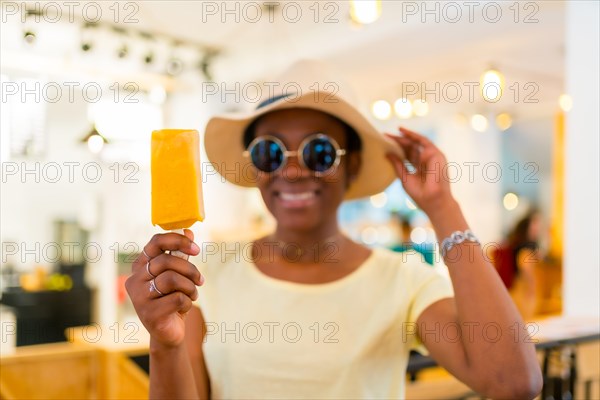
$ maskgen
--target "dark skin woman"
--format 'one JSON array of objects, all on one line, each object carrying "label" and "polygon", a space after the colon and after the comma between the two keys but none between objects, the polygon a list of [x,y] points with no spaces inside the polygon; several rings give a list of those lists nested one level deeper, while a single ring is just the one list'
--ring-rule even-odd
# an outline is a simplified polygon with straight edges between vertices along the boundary
[{"label": "dark skin woman", "polygon": [[[540,391],[542,380],[533,345],[508,334],[501,335],[495,343],[483,339],[481,328],[488,323],[498,324],[504,332],[523,321],[494,269],[485,259],[479,248],[465,242],[453,247],[445,257],[456,297],[437,301],[425,309],[418,318],[419,332],[435,330],[441,324],[472,322],[473,335],[464,333],[459,341],[422,335],[421,339],[434,359],[456,377],[484,396],[494,398],[532,398]],[[343,200],[344,194],[362,162],[359,153],[351,153],[342,158],[336,169],[326,176],[317,178],[294,157],[290,157],[285,167],[271,175],[261,177],[257,184],[266,205],[277,221],[276,231],[269,237],[256,240],[253,244],[253,262],[263,274],[280,280],[312,284],[336,281],[352,273],[368,258],[372,250],[352,241],[341,233],[337,219],[337,211]],[[150,334],[150,398],[210,398],[210,380],[205,365],[202,344],[205,331],[202,310],[195,304],[203,279],[194,264],[164,253],[168,250],[178,250],[192,256],[199,254],[199,247],[194,243],[191,231],[187,230],[185,236],[172,233],[155,235],[144,248],[163,296],[148,292],[148,278],[145,267],[148,260],[143,254],[133,265],[133,274],[125,284],[138,314]],[[454,231],[468,229],[468,225],[447,181],[423,172],[435,165],[443,166],[447,163],[444,155],[429,139],[401,127],[399,135],[390,135],[416,168],[416,173],[410,174],[401,160],[393,156],[388,156],[407,193],[428,216],[439,238],[445,238]],[[326,132],[344,148],[348,144],[344,126],[336,119],[320,111],[296,108],[275,111],[262,116],[255,126],[255,136],[273,135],[279,138],[289,150],[296,150],[304,139],[315,132]],[[318,241],[333,242],[339,251],[333,265],[308,250],[292,262],[280,247],[275,249],[274,258],[265,259],[267,240],[275,240],[309,249]]]}]

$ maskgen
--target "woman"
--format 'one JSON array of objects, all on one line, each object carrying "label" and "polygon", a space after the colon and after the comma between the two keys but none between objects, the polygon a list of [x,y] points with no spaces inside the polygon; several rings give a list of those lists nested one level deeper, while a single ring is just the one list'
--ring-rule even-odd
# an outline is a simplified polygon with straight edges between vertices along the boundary
[{"label": "woman", "polygon": [[[256,186],[277,222],[275,233],[250,243],[210,252],[212,256],[201,268],[207,282],[199,291],[195,288],[205,281],[193,264],[165,253],[174,249],[193,256],[201,252],[188,229],[185,236],[170,233],[154,236],[134,264],[126,286],[141,320],[150,333],[150,396],[158,398],[402,398],[409,351],[414,348],[427,352],[441,365],[482,395],[497,398],[532,398],[540,391],[541,377],[533,346],[525,342],[523,323],[494,269],[484,259],[473,234],[463,234],[469,228],[447,182],[426,172],[446,163],[443,154],[426,138],[401,127],[399,136],[382,137],[348,101],[336,78],[318,64],[304,61],[294,66],[278,81],[296,89],[272,93],[251,113],[213,117],[206,127],[205,144],[208,156],[223,176],[240,186]],[[410,196],[429,217],[442,244],[452,284],[417,258],[405,257],[382,249],[372,250],[355,243],[340,232],[335,213],[343,200],[379,193],[397,176]],[[403,155],[416,167],[416,173],[408,174]],[[330,91],[315,91],[330,84]]]},{"label": "woman", "polygon": [[524,319],[528,320],[535,316],[537,307],[537,287],[535,275],[541,260],[539,253],[539,239],[540,241],[542,219],[540,213],[536,210],[530,210],[515,226],[509,235],[507,240],[510,253],[511,261],[510,265],[513,269],[514,278],[512,286],[509,287],[511,295],[521,315]]}]

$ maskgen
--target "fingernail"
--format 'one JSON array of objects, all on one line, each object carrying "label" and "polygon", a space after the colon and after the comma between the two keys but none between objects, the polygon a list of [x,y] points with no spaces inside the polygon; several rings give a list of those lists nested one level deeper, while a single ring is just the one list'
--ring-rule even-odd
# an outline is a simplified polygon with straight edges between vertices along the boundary
[{"label": "fingernail", "polygon": [[205,283],[205,279],[203,275],[201,273],[200,278],[200,282],[199,286],[201,286]]},{"label": "fingernail", "polygon": [[192,242],[191,249],[193,252],[198,253],[200,250],[199,246],[194,242]]}]

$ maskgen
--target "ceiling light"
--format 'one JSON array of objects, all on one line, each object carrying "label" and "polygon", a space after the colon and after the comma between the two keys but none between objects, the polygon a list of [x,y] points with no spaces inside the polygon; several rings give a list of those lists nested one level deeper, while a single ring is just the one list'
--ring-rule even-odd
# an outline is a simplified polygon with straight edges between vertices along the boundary
[{"label": "ceiling light", "polygon": [[163,104],[166,99],[167,94],[163,86],[161,85],[157,85],[153,87],[152,88],[149,93],[149,98],[152,103],[157,104]]},{"label": "ceiling light", "polygon": [[152,64],[154,60],[154,53],[151,51],[145,54],[144,59],[143,59],[145,64]]},{"label": "ceiling light", "polygon": [[513,121],[511,115],[507,113],[501,113],[496,116],[496,124],[499,129],[503,131],[505,131],[511,127]]},{"label": "ceiling light", "polygon": [[90,23],[88,22],[83,25],[81,29],[81,49],[84,53],[92,50],[94,44],[93,40],[95,36],[95,32],[91,30],[98,26],[94,23]]},{"label": "ceiling light", "polygon": [[129,51],[127,45],[123,44],[118,50],[117,54],[118,58],[124,58],[128,56]]},{"label": "ceiling light", "polygon": [[484,132],[488,127],[488,121],[486,117],[480,114],[476,114],[471,117],[471,125],[474,130],[478,132]]},{"label": "ceiling light", "polygon": [[390,118],[392,110],[391,111],[391,106],[387,101],[383,100],[378,100],[373,103],[371,109],[372,112],[375,117],[376,118],[380,120],[386,120]]},{"label": "ceiling light", "polygon": [[381,0],[350,0],[350,15],[352,20],[363,25],[373,23],[380,17],[381,13]]},{"label": "ceiling light", "polygon": [[394,104],[394,109],[398,117],[404,119],[410,118],[412,116],[413,108],[412,104],[409,99],[403,98],[399,98]]},{"label": "ceiling light", "polygon": [[23,39],[26,44],[31,45],[35,43],[36,39],[36,34],[31,30],[25,30],[23,33]]},{"label": "ceiling light", "polygon": [[410,235],[410,239],[412,243],[419,244],[424,243],[427,237],[427,231],[422,227],[416,227],[411,231]]},{"label": "ceiling light", "polygon": [[378,230],[374,227],[373,226],[369,226],[362,230],[361,235],[361,239],[365,244],[370,245],[377,243],[379,240],[379,234]]},{"label": "ceiling light", "polygon": [[104,145],[108,143],[108,140],[102,135],[98,131],[94,125],[91,130],[81,141],[87,143],[88,148],[92,153],[97,154],[101,151]]},{"label": "ceiling light", "polygon": [[387,203],[387,196],[385,192],[381,192],[381,193],[374,195],[370,197],[370,201],[373,207],[378,208],[383,208]]},{"label": "ceiling light", "polygon": [[183,68],[183,62],[178,58],[172,58],[167,62],[166,71],[168,75],[174,76],[178,75],[182,72]]},{"label": "ceiling light", "polygon": [[413,104],[413,110],[415,115],[421,117],[427,115],[429,111],[429,104],[424,100],[419,99],[414,101],[413,100],[412,106]]},{"label": "ceiling light", "polygon": [[518,196],[514,193],[510,192],[506,193],[503,199],[503,204],[505,209],[510,211],[515,209],[518,206],[519,200]]},{"label": "ceiling light", "polygon": [[504,88],[504,76],[497,70],[492,68],[484,72],[481,78],[481,89],[482,95],[485,100],[489,102],[495,102],[499,101],[502,95]]},{"label": "ceiling light", "polygon": [[566,94],[562,94],[559,98],[559,104],[560,108],[565,112],[569,112],[572,109],[573,105],[573,101],[570,95]]},{"label": "ceiling light", "polygon": [[412,210],[416,210],[417,208],[415,204],[409,199],[407,199],[409,198],[405,199],[405,203],[408,209]]},{"label": "ceiling light", "polygon": [[462,126],[463,126],[467,125],[468,121],[468,119],[466,115],[462,113],[457,113],[454,117],[454,121],[457,125]]}]

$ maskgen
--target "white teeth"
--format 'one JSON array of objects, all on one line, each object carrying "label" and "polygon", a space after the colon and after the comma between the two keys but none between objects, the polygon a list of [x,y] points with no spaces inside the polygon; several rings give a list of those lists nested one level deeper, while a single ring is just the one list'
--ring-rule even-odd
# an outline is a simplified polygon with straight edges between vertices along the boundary
[{"label": "white teeth", "polygon": [[281,191],[280,196],[283,200],[288,201],[306,200],[311,198],[315,196],[314,192],[292,193],[286,193],[282,192]]}]

